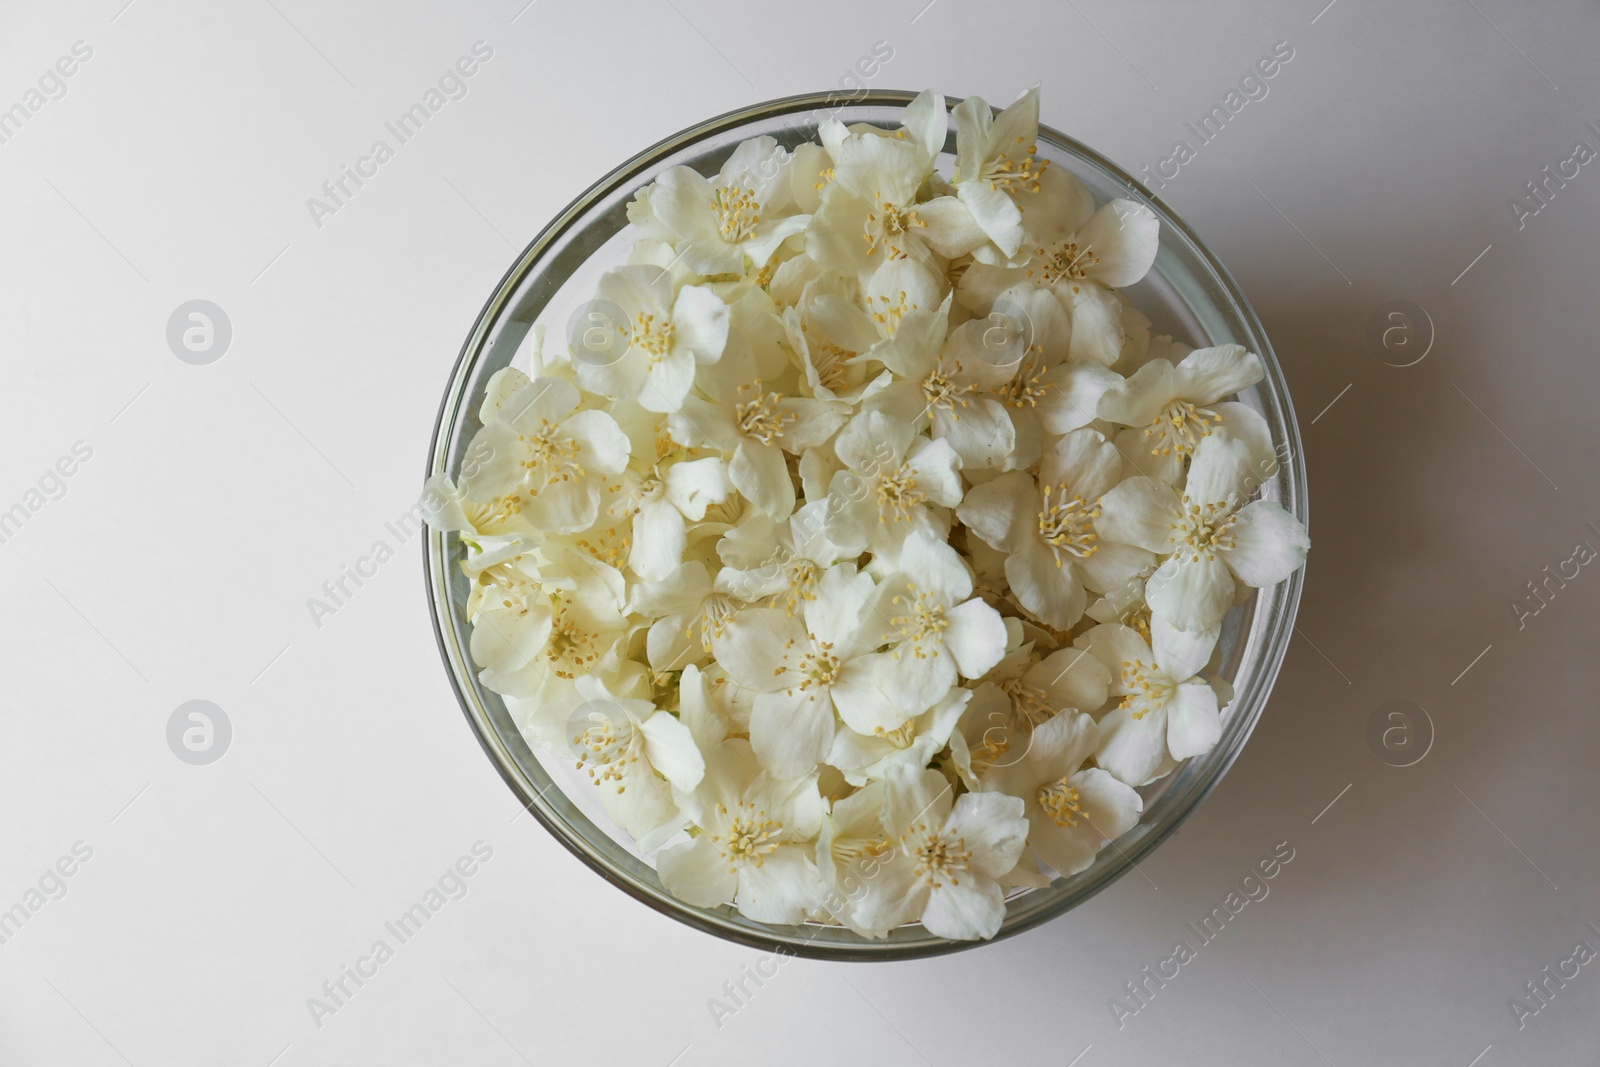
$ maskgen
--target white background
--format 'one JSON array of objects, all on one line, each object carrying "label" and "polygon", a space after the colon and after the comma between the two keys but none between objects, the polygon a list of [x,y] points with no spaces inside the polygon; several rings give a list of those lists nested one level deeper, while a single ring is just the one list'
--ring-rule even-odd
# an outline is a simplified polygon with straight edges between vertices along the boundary
[{"label": "white background", "polygon": [[[1508,1001],[1600,924],[1595,643],[1600,574],[1585,569],[1521,627],[1513,602],[1597,531],[1594,313],[1600,167],[1589,165],[1520,229],[1508,201],[1600,124],[1600,14],[1592,4],[1462,0],[1020,4],[639,2],[312,3],[308,0],[71,0],[0,6],[0,108],[14,103],[80,39],[94,55],[0,152],[0,510],[20,500],[77,440],[94,454],[1,550],[0,909],[15,903],[79,840],[94,854],[0,951],[0,1063],[109,1065],[926,1063],[1591,1065],[1600,1054],[1600,963],[1589,965],[1519,1030]],[[449,690],[426,618],[419,549],[384,528],[416,498],[439,396],[468,326],[518,248],[591,180],[650,143],[704,117],[769,97],[830,88],[879,40],[894,50],[872,85],[1008,99],[1040,81],[1045,119],[1133,170],[1157,163],[1265,52],[1287,39],[1295,58],[1161,193],[1235,272],[1272,334],[1306,432],[1314,545],[1297,636],[1263,723],[1218,791],[1148,863],[1086,906],[1017,939],[925,962],[867,966],[792,961],[719,1029],[706,1003],[760,956],[660,917],[605,885],[525,817],[472,738]],[[494,52],[469,85],[319,229],[305,204],[479,39]],[[306,1002],[480,839],[495,852],[448,907],[319,1027]],[[1281,841],[1296,857],[1196,960],[1120,1027],[1107,1001],[1170,947]],[[1402,770],[1376,759],[1364,732],[1374,709],[1396,698],[1427,708],[1436,734],[1426,759]],[[1389,367],[1364,339],[1372,310],[1399,297],[1425,307],[1438,335],[1421,364]],[[217,302],[233,322],[232,347],[209,367],[180,363],[164,337],[171,311],[195,297]],[[190,767],[167,748],[168,716],[197,697],[225,709],[234,738],[219,763]],[[319,629],[305,602],[382,538],[399,554]]]}]

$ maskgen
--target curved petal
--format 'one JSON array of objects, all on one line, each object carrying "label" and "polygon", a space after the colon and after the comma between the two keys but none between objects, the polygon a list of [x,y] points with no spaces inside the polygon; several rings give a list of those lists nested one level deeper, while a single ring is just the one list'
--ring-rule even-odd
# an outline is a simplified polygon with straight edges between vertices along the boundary
[{"label": "curved petal", "polygon": [[957,940],[990,939],[997,933],[1005,915],[1004,895],[998,884],[991,880],[968,877],[953,883],[942,884],[932,891],[922,914],[923,926],[936,936]]},{"label": "curved petal", "polygon": [[1173,488],[1165,483],[1148,477],[1136,476],[1117,484],[1100,499],[1100,515],[1095,521],[1096,532],[1103,540],[1133,545],[1158,554],[1171,551],[1171,527],[1179,516],[1179,499]]},{"label": "curved petal", "polygon": [[1086,649],[1108,669],[1110,676],[1109,691],[1114,697],[1129,694],[1129,689],[1122,679],[1123,664],[1138,660],[1148,663],[1155,659],[1149,644],[1132,627],[1119,623],[1107,623],[1093,627],[1080,637],[1075,644]]},{"label": "curved petal", "polygon": [[814,688],[807,690],[793,689],[781,692],[764,693],[756,698],[750,716],[749,730],[751,745],[762,764],[774,777],[788,779],[811,774],[825,757],[832,746],[836,727],[832,703],[825,693]]},{"label": "curved petal", "polygon": [[894,662],[888,653],[875,653],[855,658],[843,665],[829,692],[840,717],[853,732],[870,737],[896,730],[914,714],[885,691],[885,683],[889,681]]},{"label": "curved petal", "polygon": [[656,857],[657,872],[664,886],[678,899],[697,907],[716,907],[732,900],[739,887],[739,880],[713,844],[703,836],[663,850]]},{"label": "curved petal", "polygon": [[1175,555],[1167,560],[1146,582],[1146,599],[1154,614],[1165,618],[1180,629],[1202,631],[1211,629],[1219,625],[1233,601],[1235,587],[1233,577],[1227,565],[1218,558],[1198,555]]},{"label": "curved petal", "polygon": [[697,787],[704,775],[705,769],[704,759],[688,727],[668,712],[658,711],[643,720],[639,728],[645,740],[646,754],[650,764],[677,789],[689,791]]},{"label": "curved petal", "polygon": [[1157,774],[1167,755],[1167,714],[1165,708],[1151,709],[1140,719],[1133,719],[1133,708],[1117,708],[1100,720],[1101,736],[1095,762],[1119,780],[1133,787],[1143,785]]},{"label": "curved petal", "polygon": [[778,446],[749,440],[740,442],[728,467],[729,480],[735,489],[756,507],[774,519],[786,518],[792,511],[797,500],[782,450]]},{"label": "curved petal", "polygon": [[945,824],[945,832],[959,835],[970,854],[969,867],[988,878],[999,878],[1015,866],[1024,846],[1027,830],[1023,799],[994,792],[965,793],[956,802]]},{"label": "curved petal", "polygon": [[1092,282],[1086,281],[1069,285],[1058,283],[1055,290],[1068,310],[1072,321],[1072,332],[1068,355],[1070,360],[1094,362],[1110,366],[1120,357],[1125,339],[1121,305],[1115,294]]},{"label": "curved petal", "polygon": [[1155,615],[1151,623],[1152,653],[1161,671],[1173,682],[1183,682],[1198,674],[1210,659],[1219,635],[1217,629],[1197,630],[1185,630],[1177,628],[1161,615]]},{"label": "curved petal", "polygon": [[1027,760],[1036,783],[1048,783],[1075,773],[1098,748],[1100,729],[1093,717],[1080,711],[1063,710],[1033,730]]},{"label": "curved petal", "polygon": [[815,864],[802,848],[790,845],[780,847],[763,858],[761,864],[745,863],[738,874],[738,888],[733,902],[742,915],[759,922],[781,924],[795,924],[803,921],[808,913],[819,907],[826,892]]},{"label": "curved petal", "polygon": [[638,576],[646,581],[659,581],[667,578],[682,565],[686,540],[686,528],[683,514],[662,498],[643,500],[633,517],[629,565]]},{"label": "curved petal", "polygon": [[1234,538],[1232,547],[1219,550],[1218,554],[1244,585],[1260,588],[1267,587],[1285,579],[1304,563],[1311,543],[1305,528],[1280,505],[1269,501],[1255,501],[1240,510],[1231,529]]},{"label": "curved petal", "polygon": [[1044,485],[1067,485],[1073,493],[1091,501],[1098,499],[1119,482],[1122,465],[1121,453],[1099,431],[1087,427],[1067,433],[1042,455],[1039,481]]},{"label": "curved petal", "polygon": [[1264,367],[1259,357],[1236,343],[1192,350],[1176,367],[1179,395],[1195,404],[1208,405],[1262,380],[1265,376]]},{"label": "curved petal", "polygon": [[1039,402],[1038,413],[1044,429],[1053,434],[1063,434],[1087,425],[1096,420],[1102,396],[1110,389],[1124,380],[1115,372],[1095,361],[1069,361],[1050,368],[1040,379],[1047,392]]},{"label": "curved petal", "polygon": [[619,474],[627,465],[632,444],[611,414],[598,410],[587,410],[574,413],[560,427],[578,446],[578,460],[588,473]]},{"label": "curved petal", "polygon": [[810,642],[801,622],[780,609],[768,608],[751,608],[726,621],[713,639],[713,653],[730,678],[739,684],[763,693],[775,692],[789,687],[795,681],[790,671],[777,669],[784,665],[789,646]]},{"label": "curved petal", "polygon": [[956,510],[957,517],[973,533],[996,550],[1009,553],[1018,551],[1033,534],[1041,504],[1040,492],[1031,475],[1024,471],[1011,471],[969,489]]},{"label": "curved petal", "polygon": [[994,667],[1004,656],[1007,642],[1006,628],[1003,620],[995,609],[980,599],[975,598],[952,608],[945,613],[946,628],[942,640],[964,678],[979,678]]},{"label": "curved petal", "polygon": [[1212,434],[1202,439],[1194,451],[1183,493],[1193,505],[1234,501],[1234,508],[1242,500],[1247,486],[1251,486],[1251,449],[1247,442],[1224,435]]},{"label": "curved petal", "polygon": [[729,308],[717,294],[705,286],[687,285],[680,290],[673,304],[672,315],[674,350],[686,350],[698,363],[715,363],[723,354],[729,333]]},{"label": "curved petal", "polygon": [[1028,540],[1020,550],[1008,556],[1005,565],[1005,574],[1012,593],[1023,607],[1045,624],[1060,630],[1068,629],[1081,618],[1087,605],[1087,595],[1079,580],[1076,566],[1068,566],[1034,536]]},{"label": "curved petal", "polygon": [[1209,751],[1221,736],[1221,721],[1215,692],[1209,685],[1202,682],[1191,682],[1178,687],[1168,705],[1167,743],[1173,758],[1181,760]]},{"label": "curved petal", "polygon": [[1143,279],[1153,263],[1159,246],[1159,222],[1150,208],[1130,200],[1118,199],[1103,205],[1080,232],[1079,243],[1092,248],[1097,260],[1087,273],[1103,285],[1115,288],[1129,286]]}]

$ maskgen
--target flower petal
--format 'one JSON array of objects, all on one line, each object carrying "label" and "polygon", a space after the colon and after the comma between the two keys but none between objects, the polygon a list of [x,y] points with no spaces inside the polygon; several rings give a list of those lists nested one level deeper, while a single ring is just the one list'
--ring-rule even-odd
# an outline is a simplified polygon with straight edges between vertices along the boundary
[{"label": "flower petal", "polygon": [[1103,540],[1133,545],[1157,553],[1170,552],[1172,526],[1179,516],[1179,498],[1171,486],[1151,478],[1135,476],[1116,485],[1100,499],[1101,514],[1095,521],[1095,529]]},{"label": "flower petal", "polygon": [[1004,621],[995,609],[980,599],[974,598],[945,612],[946,627],[942,640],[964,678],[979,678],[994,667],[1005,654],[1007,639]]},{"label": "flower petal", "polygon": [[658,711],[643,720],[638,727],[645,739],[646,754],[650,764],[677,789],[689,791],[697,787],[705,773],[705,761],[688,727],[668,712]]},{"label": "flower petal", "polygon": [[815,864],[802,847],[782,846],[766,856],[759,865],[746,862],[739,872],[738,887],[734,902],[741,914],[757,922],[779,924],[794,924],[802,922],[810,912],[819,906],[826,892]]},{"label": "flower petal", "polygon": [[713,844],[703,836],[663,850],[656,855],[657,873],[665,887],[678,899],[697,907],[716,907],[732,900],[739,887],[739,880]]},{"label": "flower petal", "polygon": [[1154,614],[1164,617],[1178,628],[1196,631],[1209,630],[1219,625],[1233,601],[1235,584],[1228,566],[1219,558],[1197,555],[1173,555],[1146,581],[1146,599]]},{"label": "flower petal", "polygon": [[1118,199],[1101,206],[1080,233],[1079,243],[1092,248],[1097,260],[1087,273],[1106,287],[1119,288],[1134,284],[1144,277],[1154,262],[1159,246],[1159,221],[1150,208],[1130,200]]},{"label": "flower petal", "polygon": [[1210,751],[1221,735],[1221,722],[1216,695],[1209,685],[1202,682],[1192,682],[1178,687],[1168,706],[1167,744],[1173,758],[1181,760]]},{"label": "flower petal", "polygon": [[832,703],[824,692],[813,689],[805,690],[791,689],[786,691],[764,693],[757,697],[751,712],[749,728],[751,745],[762,764],[773,776],[788,779],[810,774],[826,756],[833,743],[836,726]]},{"label": "flower petal", "polygon": [[1226,562],[1240,582],[1248,586],[1263,588],[1284,580],[1304,563],[1310,546],[1308,534],[1300,522],[1279,505],[1269,501],[1255,501],[1241,509],[1231,530],[1235,539],[1232,547],[1219,551],[1219,557]]}]

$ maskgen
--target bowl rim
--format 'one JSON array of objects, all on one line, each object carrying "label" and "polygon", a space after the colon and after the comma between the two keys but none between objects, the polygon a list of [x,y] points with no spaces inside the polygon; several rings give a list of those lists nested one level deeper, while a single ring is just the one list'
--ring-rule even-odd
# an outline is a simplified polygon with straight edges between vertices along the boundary
[{"label": "bowl rim", "polygon": [[[864,939],[857,944],[835,944],[779,934],[779,930],[804,930],[806,926],[774,927],[772,935],[759,935],[713,911],[682,904],[619,871],[590,849],[529,785],[498,732],[486,722],[462,680],[462,670],[474,670],[447,629],[448,574],[447,537],[429,525],[422,545],[423,575],[435,640],[457,701],[481,747],[520,802],[552,837],[612,886],[685,925],[749,947],[809,958],[851,961],[895,961],[963,951],[1002,940],[1056,918],[1082,904],[1125,875],[1186,822],[1229,772],[1260,720],[1288,649],[1304,583],[1304,565],[1278,585],[1280,613],[1252,681],[1260,696],[1212,772],[1192,788],[1166,820],[1133,842],[1083,891],[1006,923],[989,941],[955,941],[934,937],[902,944]],[[828,91],[778,97],[727,111],[665,137],[617,165],[572,200],[537,233],[507,269],[475,319],[448,378],[428,447],[424,477],[448,472],[448,451],[466,380],[486,351],[485,341],[529,271],[555,241],[584,216],[588,209],[675,151],[723,132],[760,120],[807,112],[838,112],[861,107],[904,107],[920,94],[909,90],[874,89],[852,94]],[[1076,139],[1041,122],[1038,138],[1075,154],[1115,178],[1155,210],[1163,224],[1180,233],[1219,282],[1234,311],[1255,339],[1273,394],[1281,400],[1281,418],[1293,497],[1284,503],[1309,531],[1309,512],[1303,444],[1291,395],[1263,324],[1229,270],[1175,210],[1122,167]],[[953,110],[963,98],[944,96],[946,111]]]}]

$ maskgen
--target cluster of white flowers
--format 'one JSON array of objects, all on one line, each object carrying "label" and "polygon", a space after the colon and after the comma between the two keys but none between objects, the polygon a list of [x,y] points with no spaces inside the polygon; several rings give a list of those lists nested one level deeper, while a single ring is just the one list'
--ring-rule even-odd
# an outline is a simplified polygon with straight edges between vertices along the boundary
[{"label": "cluster of white flowers", "polygon": [[1252,496],[1277,463],[1262,416],[1227,397],[1263,378],[1260,358],[1235,344],[1195,350],[1161,335],[1117,291],[1142,279],[1158,252],[1158,218],[1129,199],[1098,205],[1074,175],[1038,156],[1036,92],[997,115],[978,97],[953,108],[959,157],[952,175],[935,170],[951,116],[940,96],[923,93],[895,129],[823,123],[817,142],[786,150],[768,136],[741,143],[714,177],[678,166],[638,193],[628,212],[639,238],[626,265],[607,273],[568,337],[492,378],[458,482],[433,486],[452,502],[434,524],[460,532],[470,581],[471,654],[530,742],[576,756],[598,787],[605,810],[654,860],[666,889],[697,907],[729,904],[760,923],[836,922],[870,938],[912,921],[945,938],[992,938],[1002,921],[1006,893],[1080,871],[1141,817],[1138,789],[1217,742],[1229,687],[1207,672],[1225,613],[1254,589],[1281,581],[1303,563],[1309,539],[1292,515]]}]

